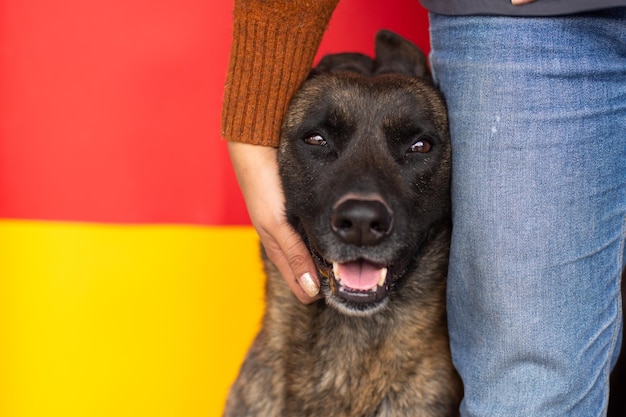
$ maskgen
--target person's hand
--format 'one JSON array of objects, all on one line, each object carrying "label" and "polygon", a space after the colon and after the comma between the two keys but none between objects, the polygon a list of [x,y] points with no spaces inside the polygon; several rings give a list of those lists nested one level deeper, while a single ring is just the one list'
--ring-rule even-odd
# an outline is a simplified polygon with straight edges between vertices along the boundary
[{"label": "person's hand", "polygon": [[537,0],[511,0],[512,5],[516,6],[521,5],[527,4],[535,1]]},{"label": "person's hand", "polygon": [[317,278],[317,270],[309,252],[299,236],[287,222],[284,210],[284,197],[278,171],[277,157],[277,150],[272,147],[229,142],[228,147],[239,185],[242,191],[251,220],[259,236],[269,258],[277,267],[290,289],[302,303],[310,303],[319,298],[319,282]]}]

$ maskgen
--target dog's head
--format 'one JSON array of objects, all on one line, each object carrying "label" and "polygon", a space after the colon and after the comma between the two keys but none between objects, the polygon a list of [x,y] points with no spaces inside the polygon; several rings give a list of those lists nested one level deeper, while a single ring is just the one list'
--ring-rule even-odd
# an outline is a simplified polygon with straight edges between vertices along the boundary
[{"label": "dog's head", "polygon": [[436,230],[449,223],[450,142],[444,101],[433,85],[424,55],[415,45],[390,31],[380,31],[376,38],[376,59],[358,54],[341,54],[324,57],[292,100],[284,122],[279,153],[279,163],[286,199],[286,217],[308,244],[320,272],[322,287],[327,302],[345,314],[366,315],[384,309],[415,264],[422,247]]}]

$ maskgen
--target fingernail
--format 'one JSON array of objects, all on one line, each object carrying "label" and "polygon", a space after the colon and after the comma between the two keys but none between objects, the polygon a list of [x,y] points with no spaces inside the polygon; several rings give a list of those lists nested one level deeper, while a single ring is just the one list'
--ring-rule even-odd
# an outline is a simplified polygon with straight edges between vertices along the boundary
[{"label": "fingernail", "polygon": [[310,273],[306,272],[299,278],[299,283],[303,290],[311,297],[318,295],[320,289],[318,285]]}]

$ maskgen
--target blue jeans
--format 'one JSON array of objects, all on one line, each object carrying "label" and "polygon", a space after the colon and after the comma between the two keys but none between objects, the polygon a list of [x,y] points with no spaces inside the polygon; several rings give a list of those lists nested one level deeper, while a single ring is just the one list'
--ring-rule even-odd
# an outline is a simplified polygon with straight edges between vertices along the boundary
[{"label": "blue jeans", "polygon": [[461,405],[462,416],[531,417],[588,417],[606,414],[609,374],[620,350],[622,328],[620,286],[620,275],[624,265],[626,226],[626,8],[587,14],[552,18],[524,18],[479,16],[457,17],[431,15],[432,64],[435,80],[443,92],[449,109],[453,154],[453,231],[448,288],[448,311],[453,360],[465,384],[465,397]]}]

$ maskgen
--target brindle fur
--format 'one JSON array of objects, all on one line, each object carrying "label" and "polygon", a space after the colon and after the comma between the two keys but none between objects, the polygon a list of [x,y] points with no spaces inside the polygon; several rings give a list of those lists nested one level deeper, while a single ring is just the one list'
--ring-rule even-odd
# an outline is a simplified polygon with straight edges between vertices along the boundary
[{"label": "brindle fur", "polygon": [[[333,55],[323,60],[293,99],[284,122],[279,153],[279,162],[286,198],[287,218],[318,258],[336,259],[359,255],[406,264],[390,288],[386,306],[372,314],[344,314],[322,300],[310,305],[302,305],[290,291],[271,262],[264,256],[266,276],[266,309],[261,330],[249,351],[227,401],[224,417],[256,416],[261,417],[456,416],[462,392],[460,380],[451,362],[446,323],[445,290],[450,232],[449,178],[450,172],[450,150],[445,105],[440,95],[432,85],[424,56],[413,44],[390,32],[382,31],[376,38],[376,60],[354,54]],[[394,230],[378,245],[367,247],[352,247],[339,242],[328,224],[333,205],[342,195],[380,195],[393,211]],[[433,145],[431,152],[422,155],[405,152],[419,137],[426,137]],[[321,147],[304,143],[303,137],[322,132],[328,143]],[[323,293],[328,296],[330,292],[328,280],[322,277]],[[319,265],[322,276],[328,274],[327,266],[321,259]]]}]

